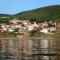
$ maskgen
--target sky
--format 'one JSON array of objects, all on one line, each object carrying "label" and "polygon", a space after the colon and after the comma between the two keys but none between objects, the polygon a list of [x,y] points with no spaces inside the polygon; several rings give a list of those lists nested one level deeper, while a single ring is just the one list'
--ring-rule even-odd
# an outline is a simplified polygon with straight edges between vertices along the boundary
[{"label": "sky", "polygon": [[60,0],[0,0],[0,14],[14,14],[25,11],[34,9],[47,6],[54,5],[60,5]]}]

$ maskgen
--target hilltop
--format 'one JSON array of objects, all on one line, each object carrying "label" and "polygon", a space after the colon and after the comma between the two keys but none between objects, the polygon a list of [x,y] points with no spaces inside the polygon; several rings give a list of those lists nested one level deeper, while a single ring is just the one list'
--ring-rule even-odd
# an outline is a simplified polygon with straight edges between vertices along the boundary
[{"label": "hilltop", "polygon": [[21,12],[17,14],[14,15],[14,17],[21,19],[30,19],[35,20],[39,22],[39,21],[42,22],[43,21],[56,20],[60,19],[60,5],[55,5],[51,6],[43,7],[32,10]]},{"label": "hilltop", "polygon": [[0,23],[6,22],[10,20],[11,19],[15,18],[25,20],[33,20],[34,22],[34,20],[38,22],[48,21],[53,20],[53,21],[60,20],[60,5],[53,5],[51,6],[43,7],[31,10],[27,11],[25,11],[12,15],[4,14],[0,14],[0,17],[10,17],[8,18],[0,18]]}]

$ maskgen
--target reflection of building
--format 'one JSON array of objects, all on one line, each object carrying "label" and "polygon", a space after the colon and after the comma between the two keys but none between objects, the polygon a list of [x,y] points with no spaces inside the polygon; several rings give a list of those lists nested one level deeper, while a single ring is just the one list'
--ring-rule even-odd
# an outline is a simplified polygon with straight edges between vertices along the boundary
[{"label": "reflection of building", "polygon": [[[10,60],[13,59],[13,60],[17,60],[17,57],[18,57],[18,40],[15,37],[10,37],[5,35],[5,36],[2,36],[0,35],[0,58],[1,60]],[[16,40],[17,40],[17,43]],[[6,37],[5,37],[6,36]]]},{"label": "reflection of building", "polygon": [[57,57],[58,56],[57,53],[56,49],[57,51],[56,47],[57,49],[56,44],[56,40],[50,40],[38,38],[34,37],[36,38],[32,37],[34,38],[26,38],[26,36],[22,37],[21,35],[19,39],[21,40],[19,40],[20,42],[20,52],[22,55],[21,54],[22,59],[26,59],[30,60],[28,59],[34,60],[32,59],[37,60],[49,60],[47,59],[54,60],[52,59],[57,60],[56,56]]},{"label": "reflection of building", "polygon": [[[0,38],[0,58],[1,60],[7,60],[8,59],[8,60],[57,60],[57,56],[58,58],[60,57],[58,57],[58,53],[57,54],[58,50],[59,50],[60,53],[60,50],[59,50],[60,48],[58,48],[58,47],[60,47],[60,42],[59,41],[56,42],[56,40],[49,39],[49,40],[47,38],[37,38],[37,37],[32,37],[31,39],[30,37],[26,37],[26,36],[17,36],[17,38],[14,37],[5,37],[5,38]],[[57,47],[57,46],[59,46]],[[6,58],[6,57],[8,57]],[[58,49],[57,48],[58,48]],[[59,59],[58,59],[59,60]]]}]

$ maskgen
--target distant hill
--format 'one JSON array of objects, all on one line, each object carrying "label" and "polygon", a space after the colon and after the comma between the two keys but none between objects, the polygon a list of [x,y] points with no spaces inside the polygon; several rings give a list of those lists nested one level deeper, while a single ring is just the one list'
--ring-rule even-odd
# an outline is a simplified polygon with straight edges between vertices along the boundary
[{"label": "distant hill", "polygon": [[0,14],[0,17],[4,17],[11,16],[9,14]]},{"label": "distant hill", "polygon": [[12,18],[11,15],[5,14],[0,14],[0,23],[6,23]]},{"label": "distant hill", "polygon": [[[43,7],[32,10],[22,12],[12,15],[4,14],[0,14],[0,19],[0,23],[7,23],[9,20],[14,18],[26,20],[25,19],[29,20],[27,19],[34,21],[40,22],[54,20],[52,21],[59,20],[60,20],[60,5],[53,5],[51,6]],[[10,17],[8,18],[1,18],[2,17]]]},{"label": "distant hill", "polygon": [[21,19],[26,19],[35,20],[39,22],[52,20],[60,20],[60,5],[52,5],[54,6],[50,6],[39,8],[32,10],[26,11],[13,15],[15,17]]}]

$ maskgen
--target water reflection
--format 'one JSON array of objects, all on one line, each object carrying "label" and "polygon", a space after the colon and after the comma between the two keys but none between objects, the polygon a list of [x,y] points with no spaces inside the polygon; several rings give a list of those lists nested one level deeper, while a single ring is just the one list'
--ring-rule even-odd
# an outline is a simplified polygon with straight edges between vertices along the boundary
[{"label": "water reflection", "polygon": [[[0,39],[0,58],[1,60],[60,60],[58,59],[59,58],[57,54],[57,43],[56,40],[47,40],[47,39],[36,38],[36,39],[35,38],[22,38],[23,37],[15,38],[14,36],[13,38],[8,38],[8,39],[7,38],[2,38],[2,39]],[[14,38],[14,39],[13,38]],[[59,44],[58,44],[59,45]]]}]

